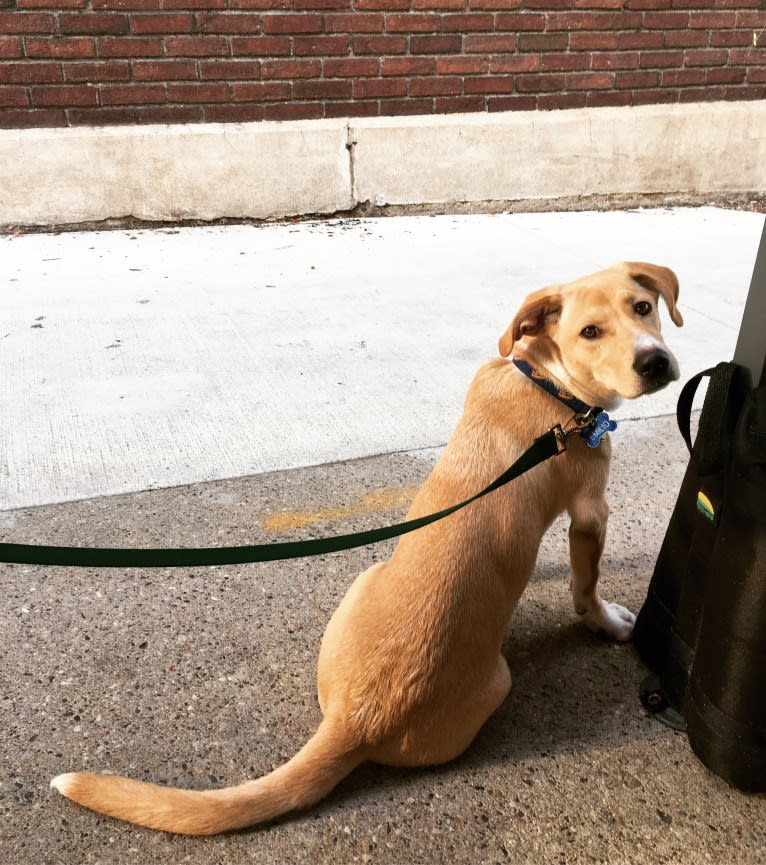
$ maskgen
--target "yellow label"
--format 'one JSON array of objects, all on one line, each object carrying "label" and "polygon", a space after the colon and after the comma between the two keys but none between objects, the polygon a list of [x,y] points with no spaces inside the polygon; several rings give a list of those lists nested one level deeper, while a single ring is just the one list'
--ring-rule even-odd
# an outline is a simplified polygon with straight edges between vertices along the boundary
[{"label": "yellow label", "polygon": [[701,491],[699,491],[697,497],[697,508],[700,513],[711,522],[715,520],[715,510],[709,498]]}]

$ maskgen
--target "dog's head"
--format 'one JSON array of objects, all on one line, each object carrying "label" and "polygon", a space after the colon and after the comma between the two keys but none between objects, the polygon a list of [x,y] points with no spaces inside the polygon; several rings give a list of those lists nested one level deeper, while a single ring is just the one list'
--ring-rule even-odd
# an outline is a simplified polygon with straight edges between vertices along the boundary
[{"label": "dog's head", "polygon": [[642,262],[625,262],[567,284],[551,286],[529,295],[500,340],[500,353],[504,356],[514,353],[545,369],[586,402],[608,408],[623,398],[631,399],[658,390],[679,377],[678,363],[662,340],[658,304],[660,297],[666,302],[672,320],[678,327],[684,323],[676,305],[679,289],[676,275],[668,268]]}]

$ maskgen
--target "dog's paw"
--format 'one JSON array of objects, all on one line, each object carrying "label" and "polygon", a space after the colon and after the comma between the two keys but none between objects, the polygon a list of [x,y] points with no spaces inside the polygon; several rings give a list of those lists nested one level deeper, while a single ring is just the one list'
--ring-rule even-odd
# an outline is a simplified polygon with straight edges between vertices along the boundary
[{"label": "dog's paw", "polygon": [[608,603],[601,601],[599,606],[583,614],[582,618],[588,628],[595,632],[603,632],[617,641],[624,642],[631,639],[635,623],[636,617],[630,610],[616,603]]}]

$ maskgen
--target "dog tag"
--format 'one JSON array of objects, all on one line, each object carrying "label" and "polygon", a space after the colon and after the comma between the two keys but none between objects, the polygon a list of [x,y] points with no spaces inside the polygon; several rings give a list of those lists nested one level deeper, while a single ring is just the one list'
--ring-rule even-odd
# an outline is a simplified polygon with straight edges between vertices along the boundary
[{"label": "dog tag", "polygon": [[593,425],[583,430],[581,434],[586,440],[587,445],[593,449],[599,446],[603,437],[609,432],[616,430],[617,426],[617,422],[610,419],[608,413],[602,410],[596,418]]}]

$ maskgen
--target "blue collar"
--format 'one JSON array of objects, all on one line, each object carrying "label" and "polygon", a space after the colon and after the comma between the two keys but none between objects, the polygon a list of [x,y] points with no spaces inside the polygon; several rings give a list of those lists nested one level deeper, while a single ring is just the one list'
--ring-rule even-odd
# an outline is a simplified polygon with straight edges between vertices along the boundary
[{"label": "blue collar", "polygon": [[615,430],[617,425],[602,408],[589,405],[561,388],[539,371],[534,368],[526,361],[514,358],[513,362],[518,369],[532,381],[556,399],[571,409],[581,419],[590,418],[580,431],[581,436],[585,438],[588,446],[592,448],[598,447],[602,439],[607,433]]}]

